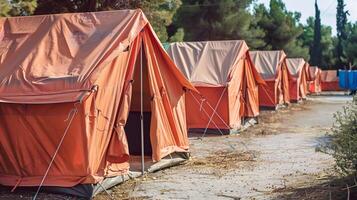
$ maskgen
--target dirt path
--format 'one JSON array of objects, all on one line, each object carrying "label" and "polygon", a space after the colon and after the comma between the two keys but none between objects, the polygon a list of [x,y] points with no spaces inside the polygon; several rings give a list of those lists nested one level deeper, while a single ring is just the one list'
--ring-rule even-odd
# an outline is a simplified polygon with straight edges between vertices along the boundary
[{"label": "dirt path", "polygon": [[324,140],[325,133],[332,125],[333,121],[332,114],[343,107],[348,98],[344,97],[323,97],[313,97],[308,102],[277,113],[269,112],[262,113],[263,118],[259,125],[238,136],[224,136],[206,137],[202,140],[192,137],[191,142],[192,160],[183,165],[164,170],[147,176],[147,177],[117,188],[113,190],[115,196],[124,191],[130,198],[147,199],[274,199],[286,192],[288,188],[297,188],[321,182],[323,177],[330,175],[334,162],[330,156],[315,151],[316,147]]}]

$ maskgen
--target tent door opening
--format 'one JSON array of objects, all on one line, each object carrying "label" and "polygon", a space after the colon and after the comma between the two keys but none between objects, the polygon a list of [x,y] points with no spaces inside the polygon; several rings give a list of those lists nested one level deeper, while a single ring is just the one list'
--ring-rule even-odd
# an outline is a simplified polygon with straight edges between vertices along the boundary
[{"label": "tent door opening", "polygon": [[[140,63],[141,61],[140,56],[141,52],[139,52],[135,67],[133,78],[132,89],[132,97],[130,110],[129,114],[125,128],[125,132],[127,137],[129,147],[129,151],[131,155],[141,155],[141,120],[140,116],[141,112],[141,80]],[[146,60],[145,53],[142,53],[142,62],[143,94],[143,102],[144,136],[144,150],[145,156],[152,156],[152,149],[150,136],[151,112],[151,94],[149,84],[149,77]]]}]

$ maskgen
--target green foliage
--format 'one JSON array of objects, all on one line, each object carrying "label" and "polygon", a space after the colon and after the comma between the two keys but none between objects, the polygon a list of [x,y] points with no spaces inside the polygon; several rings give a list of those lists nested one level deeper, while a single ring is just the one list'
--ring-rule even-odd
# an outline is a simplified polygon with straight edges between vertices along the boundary
[{"label": "green foliage", "polygon": [[264,33],[263,32],[255,29],[252,14],[247,10],[253,1],[254,0],[183,0],[182,5],[178,10],[174,22],[175,28],[183,28],[185,32],[184,40],[189,41],[218,40],[232,39],[245,39],[251,46],[259,45],[259,35]]},{"label": "green foliage", "polygon": [[299,40],[299,36],[303,33],[303,27],[299,22],[301,14],[296,12],[291,12],[286,10],[285,5],[281,0],[271,0],[269,10],[262,4],[258,5],[254,8],[255,15],[259,18],[257,24],[265,34],[264,38],[265,44],[260,50],[278,50],[282,49],[286,52],[289,57],[302,57],[308,60],[309,56],[309,51],[307,47],[303,46],[303,42]]},{"label": "green foliage", "polygon": [[179,28],[174,35],[170,37],[169,42],[182,42],[184,39],[184,34],[185,36],[184,30],[183,28]]},{"label": "green foliage", "polygon": [[352,66],[357,66],[357,22],[354,24],[350,24],[348,30],[348,34],[345,45],[345,49],[347,61]]},{"label": "green foliage", "polygon": [[[335,45],[334,40],[336,40],[337,39],[332,36],[332,28],[329,26],[321,25],[321,42],[322,58],[321,62],[318,66],[324,69],[329,69],[333,65],[335,65],[336,61],[336,59],[334,55],[334,51]],[[309,17],[307,20],[307,24],[304,26],[304,30],[303,34],[298,38],[303,41],[303,46],[305,46],[309,48],[310,56],[311,54],[310,58],[312,59],[312,55],[314,40],[314,33],[315,21],[313,17]],[[311,61],[310,59],[310,63],[312,63]]]},{"label": "green foliage", "polygon": [[38,9],[36,10],[36,14],[50,14],[55,13],[78,12],[99,11],[106,10],[129,9],[134,9],[139,8],[143,10],[154,29],[161,41],[167,41],[168,37],[166,27],[172,23],[172,19],[177,10],[181,4],[181,0],[60,0],[62,1],[54,0],[40,0],[39,3]]},{"label": "green foliage", "polygon": [[[161,41],[168,41],[169,39],[167,32],[166,27],[170,25],[173,21],[172,22],[173,17],[177,10],[181,5],[181,0],[145,0],[142,4],[142,8],[144,12],[147,16],[154,29]],[[179,39],[184,35],[182,30],[176,34],[172,40]]]},{"label": "green foliage", "polygon": [[31,15],[35,10],[37,6],[37,1],[35,0],[0,0],[0,17],[16,16],[23,15]]},{"label": "green foliage", "polygon": [[335,45],[334,44],[334,40],[336,40],[336,37],[333,37],[332,34],[332,27],[328,26],[321,26],[321,40],[322,56],[321,67],[325,69],[333,69],[333,65],[334,67],[336,63],[336,58],[334,54]]},{"label": "green foliage", "polygon": [[348,18],[347,20],[348,11],[345,11],[346,4],[345,6],[344,0],[337,0],[337,12],[336,16],[337,28],[337,36],[338,40],[337,44],[336,49],[337,62],[338,68],[343,68],[347,63],[347,59],[345,54],[344,45],[346,41],[348,36],[347,33],[347,28]]},{"label": "green foliage", "polygon": [[259,23],[265,16],[265,12],[263,11],[266,11],[265,6],[262,4],[259,5],[254,8],[253,13],[253,20],[252,20],[250,25],[252,34],[249,41],[248,42],[249,47],[253,50],[261,50],[267,48],[268,45],[266,41],[265,42],[266,33],[264,29],[259,25]]},{"label": "green foliage", "polygon": [[334,114],[335,123],[328,136],[331,140],[320,149],[320,150],[333,156],[336,162],[337,168],[339,171],[347,175],[351,174],[356,172],[357,162],[357,96],[355,96],[352,102],[345,106],[344,106],[343,110],[338,112]]},{"label": "green foliage", "polygon": [[0,17],[4,17],[9,16],[9,12],[11,11],[11,6],[7,0],[0,0]]},{"label": "green foliage", "polygon": [[314,33],[314,37],[313,42],[312,49],[310,49],[310,64],[314,66],[321,66],[322,64],[322,54],[321,35],[321,26],[320,11],[318,7],[317,1],[315,1],[315,14]]}]

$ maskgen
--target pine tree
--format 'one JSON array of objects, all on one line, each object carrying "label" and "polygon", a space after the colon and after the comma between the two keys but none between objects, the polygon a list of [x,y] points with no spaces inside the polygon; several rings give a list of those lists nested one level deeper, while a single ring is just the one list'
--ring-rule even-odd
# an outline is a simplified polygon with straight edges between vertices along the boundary
[{"label": "pine tree", "polygon": [[354,24],[349,24],[348,32],[348,36],[346,40],[345,50],[347,59],[348,65],[350,65],[356,69],[357,67],[357,22]]},{"label": "pine tree", "polygon": [[259,50],[279,50],[283,49],[290,57],[302,57],[309,60],[309,49],[305,46],[303,46],[303,41],[299,40],[299,36],[303,33],[303,26],[299,22],[301,15],[300,13],[287,11],[284,3],[280,0],[271,0],[270,3],[269,10],[262,4],[257,6],[255,9],[255,13],[261,15],[257,25],[266,33],[264,38],[266,45]]},{"label": "pine tree", "polygon": [[253,16],[248,10],[248,9],[254,0],[183,0],[182,5],[178,10],[174,22],[175,28],[183,28],[185,32],[184,40],[189,41],[219,40],[232,39],[243,39],[247,41],[250,46],[259,46],[262,41],[259,38],[263,32],[255,27],[253,23]]},{"label": "pine tree", "polygon": [[[328,69],[332,66],[336,65],[336,61],[335,57],[333,53],[335,46],[334,47],[334,42],[335,38],[332,35],[332,27],[323,25],[321,25],[321,46],[322,58],[321,62],[318,66],[324,69]],[[312,55],[314,42],[315,19],[315,18],[310,16],[307,20],[305,27],[304,25],[304,30],[303,34],[298,38],[302,41],[303,41],[303,46],[305,46],[309,48],[310,56],[310,64],[312,63],[311,61],[313,57]]]},{"label": "pine tree", "polygon": [[314,37],[313,44],[311,52],[311,57],[310,64],[316,66],[321,66],[322,64],[322,57],[321,38],[321,26],[320,11],[318,7],[317,0],[315,0],[315,14],[314,33]]},{"label": "pine tree", "polygon": [[338,39],[336,48],[337,64],[338,68],[342,69],[347,64],[346,61],[346,56],[344,50],[344,45],[346,40],[348,36],[347,35],[346,28],[348,21],[347,17],[348,13],[348,11],[345,11],[345,7],[344,0],[337,0],[338,4],[337,5],[337,12],[336,16],[337,26],[337,37]]}]

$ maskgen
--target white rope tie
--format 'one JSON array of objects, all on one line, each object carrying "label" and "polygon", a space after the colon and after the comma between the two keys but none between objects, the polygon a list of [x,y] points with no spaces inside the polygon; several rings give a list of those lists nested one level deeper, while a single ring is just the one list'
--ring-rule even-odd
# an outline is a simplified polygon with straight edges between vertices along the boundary
[{"label": "white rope tie", "polygon": [[225,87],[222,92],[221,95],[218,100],[214,109],[213,108],[213,112],[209,119],[204,132],[203,131],[203,135],[200,137],[204,137],[205,136],[209,126],[210,125],[214,115],[217,113],[216,111],[218,107],[221,102],[223,96],[227,88],[228,87]]},{"label": "white rope tie", "polygon": [[200,108],[199,110],[202,111],[203,105],[203,104],[205,100],[206,99],[202,98],[201,97]]},{"label": "white rope tie", "polygon": [[[205,103],[209,106],[208,107],[213,110],[213,112],[221,121],[229,130],[230,128],[230,127],[224,120],[220,115],[219,113],[215,111],[212,105],[206,100],[205,99]],[[195,98],[196,102],[199,102],[192,92],[193,91],[190,91],[192,96]],[[203,107],[203,111],[205,110]],[[209,115],[208,116],[209,118]]]},{"label": "white rope tie", "polygon": [[[212,122],[212,123],[217,129],[220,133],[222,135],[224,135],[221,131],[217,124],[213,121]],[[202,106],[202,110],[207,117],[211,117],[210,116],[206,110],[206,108],[205,110]],[[190,90],[192,96],[193,96],[197,104],[200,104],[200,102],[194,95]]]},{"label": "white rope tie", "polygon": [[[224,135],[221,130],[215,122],[213,119],[211,123],[217,128],[217,130],[221,133],[219,134]],[[193,91],[190,91],[192,96],[193,96],[197,104],[200,104],[199,100],[196,98],[192,92]],[[210,116],[207,111],[203,108],[202,110],[206,115],[207,117],[211,117]],[[238,142],[242,143],[246,150],[248,149],[247,145],[244,142],[240,141]],[[233,149],[235,149],[234,145],[230,142],[228,141],[229,146]],[[218,115],[220,114],[216,113],[217,116],[220,116]],[[202,139],[203,135],[202,137],[199,138]],[[209,102],[206,103],[209,104]],[[221,120],[223,120],[222,118]],[[230,128],[229,126],[228,128]]]},{"label": "white rope tie", "polygon": [[220,103],[225,92],[227,88],[228,87],[225,87],[220,96],[220,97],[217,102],[214,109],[213,108],[213,112],[207,124],[204,132],[202,136],[203,137],[205,136],[209,126],[210,125],[213,118],[215,114],[216,112],[217,114],[216,110],[217,110]]}]

